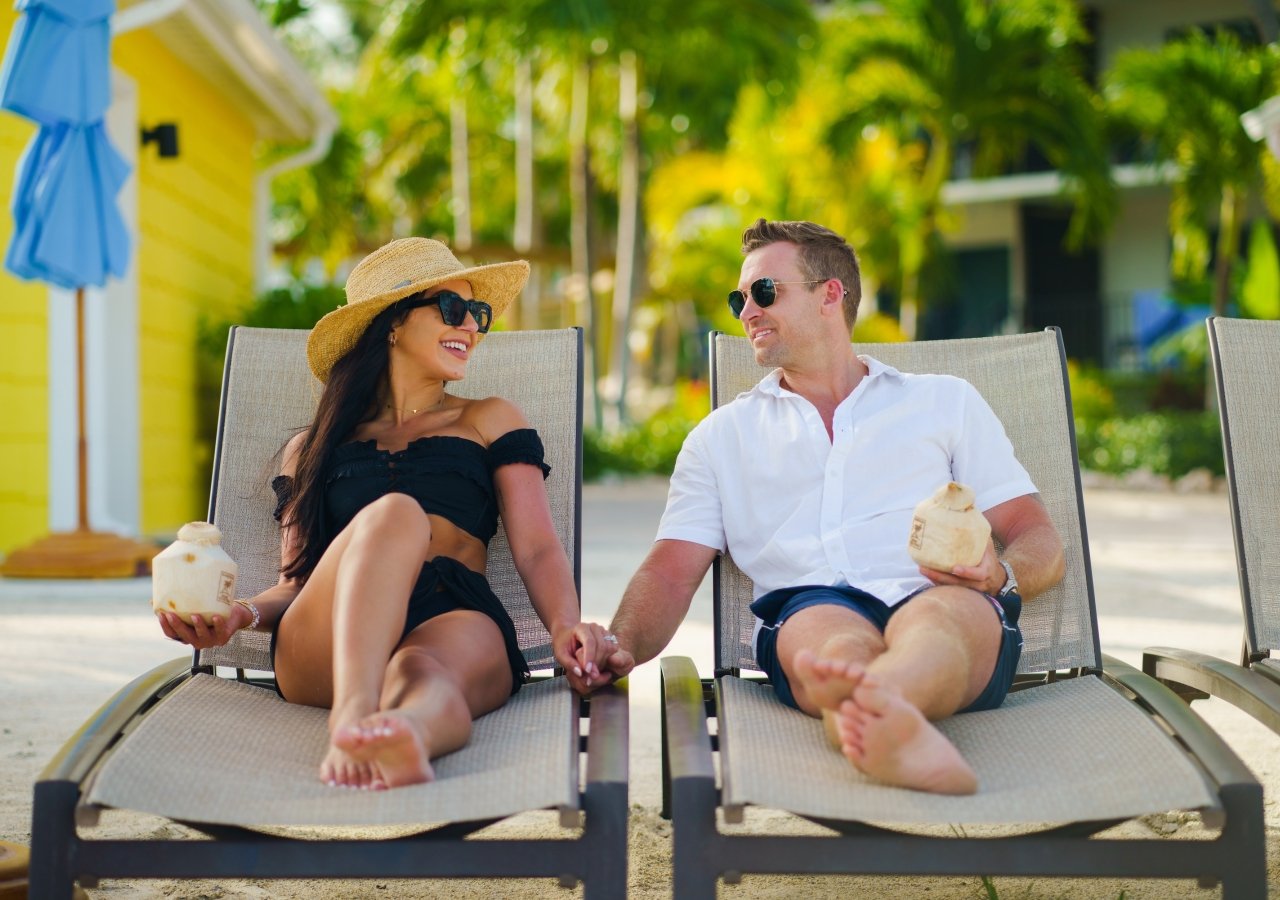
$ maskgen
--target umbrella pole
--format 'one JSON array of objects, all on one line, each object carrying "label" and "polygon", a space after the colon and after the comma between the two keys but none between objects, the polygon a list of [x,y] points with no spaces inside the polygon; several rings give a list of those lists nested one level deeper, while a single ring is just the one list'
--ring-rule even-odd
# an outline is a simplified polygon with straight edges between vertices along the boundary
[{"label": "umbrella pole", "polygon": [[[151,558],[159,551],[155,545],[106,532],[95,532],[90,529],[88,511],[88,458],[86,417],[85,328],[85,289],[81,287],[76,290],[76,353],[78,476],[78,524],[75,531],[51,533],[29,545],[13,551],[0,565],[0,576],[23,578],[95,578],[140,576],[149,574]],[[0,883],[0,896],[4,893]]]},{"label": "umbrella pole", "polygon": [[77,404],[78,465],[78,532],[89,532],[88,507],[88,462],[86,430],[85,362],[84,343],[84,289],[82,285],[76,291],[76,348]]}]

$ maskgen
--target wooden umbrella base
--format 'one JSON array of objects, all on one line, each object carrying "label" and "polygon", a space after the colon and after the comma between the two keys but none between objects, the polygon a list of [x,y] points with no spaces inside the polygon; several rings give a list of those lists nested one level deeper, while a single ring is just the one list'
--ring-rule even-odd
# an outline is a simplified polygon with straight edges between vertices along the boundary
[{"label": "wooden umbrella base", "polygon": [[[28,900],[28,885],[29,851],[25,846],[5,841],[0,841],[0,900]],[[79,885],[75,885],[73,891],[73,900],[88,900],[88,896]]]},{"label": "wooden umbrella base", "polygon": [[149,576],[151,560],[161,549],[154,545],[109,533],[85,530],[50,534],[25,547],[13,551],[0,565],[0,576],[20,578],[114,578]]},{"label": "wooden umbrella base", "polygon": [[26,900],[27,895],[29,854],[25,846],[5,841],[0,841],[0,900]]}]

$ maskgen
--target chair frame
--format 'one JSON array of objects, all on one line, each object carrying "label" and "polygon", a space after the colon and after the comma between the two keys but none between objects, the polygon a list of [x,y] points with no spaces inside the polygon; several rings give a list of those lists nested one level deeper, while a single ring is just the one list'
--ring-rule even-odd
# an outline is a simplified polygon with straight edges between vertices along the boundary
[{"label": "chair frame", "polygon": [[[1222,828],[1216,839],[1175,842],[1090,837],[1125,820],[1084,821],[1008,837],[978,838],[910,834],[861,822],[810,819],[837,832],[834,836],[811,837],[727,834],[717,828],[716,811],[721,808],[728,822],[740,821],[741,811],[722,807],[714,759],[720,748],[718,733],[710,732],[709,721],[718,717],[722,679],[743,677],[741,670],[720,667],[720,580],[717,560],[714,606],[716,610],[716,670],[713,678],[701,678],[689,658],[668,657],[661,660],[664,814],[673,821],[674,897],[715,898],[717,878],[734,884],[746,873],[894,875],[1124,877],[1195,878],[1204,886],[1222,883],[1224,898],[1265,897],[1266,893],[1265,838],[1261,786],[1230,748],[1168,688],[1124,662],[1099,654],[1102,666],[1021,676],[1015,688],[1072,677],[1097,677],[1159,720],[1192,752],[1222,806],[1216,815],[1205,815],[1207,825]],[[1070,419],[1070,402],[1065,351],[1059,330],[1056,334]],[[1078,464],[1075,475],[1081,530],[1085,523]],[[1092,584],[1086,540],[1083,564],[1092,606]],[[1074,428],[1069,421],[1072,456],[1076,455]],[[716,360],[716,333],[711,334],[711,359]],[[713,405],[717,395],[713,361]]]},{"label": "chair frame", "polygon": [[1255,664],[1271,657],[1271,649],[1261,646],[1251,611],[1254,605],[1241,512],[1243,492],[1240,482],[1240,463],[1232,433],[1234,399],[1230,394],[1222,345],[1222,328],[1230,329],[1236,320],[1210,316],[1206,321],[1217,396],[1241,598],[1245,630],[1240,665],[1183,648],[1151,647],[1143,651],[1143,671],[1167,685],[1188,702],[1214,696],[1233,704],[1280,734],[1280,672]]},{"label": "chair frame", "polygon": [[[197,674],[214,672],[195,655],[158,666],[122,688],[67,742],[40,775],[35,786],[29,879],[33,898],[64,900],[73,896],[73,882],[92,888],[103,878],[240,878],[359,879],[551,877],[568,887],[582,881],[586,898],[624,897],[627,889],[628,757],[629,712],[625,685],[615,686],[578,700],[578,751],[586,753],[585,786],[580,791],[580,813],[562,814],[562,825],[582,825],[580,837],[569,839],[467,840],[470,835],[502,819],[448,823],[398,838],[313,840],[268,834],[237,826],[180,822],[213,840],[137,840],[91,839],[80,836],[77,826],[92,824],[92,810],[80,807],[85,781],[112,747],[162,698]],[[228,380],[238,329],[233,327],[229,338],[214,464],[215,488],[211,495],[211,522],[221,455]],[[580,501],[583,374],[581,329],[577,327],[577,452],[575,480]],[[578,539],[573,556],[575,587],[581,588],[581,547]],[[577,502],[574,534],[581,539],[581,503]]]}]

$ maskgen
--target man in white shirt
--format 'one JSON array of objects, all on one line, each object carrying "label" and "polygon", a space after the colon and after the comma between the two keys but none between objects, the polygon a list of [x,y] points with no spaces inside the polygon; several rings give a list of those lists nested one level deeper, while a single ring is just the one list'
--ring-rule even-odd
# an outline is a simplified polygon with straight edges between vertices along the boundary
[{"label": "man in white shirt", "polygon": [[[828,733],[856,768],[890,784],[947,794],[976,791],[974,771],[931,722],[958,712],[1000,705],[1015,674],[1022,639],[1016,625],[1022,602],[1056,584],[1064,572],[1062,542],[994,414],[971,384],[949,376],[909,375],[852,351],[849,338],[862,291],[856,254],[841,236],[817,224],[759,220],[743,234],[741,278],[730,298],[760,365],[773,368],[756,387],[709,415],[687,438],[672,476],[668,504],[652,550],[629,584],[611,627],[618,647],[599,664],[613,678],[658,655],[672,637],[716,553],[727,551],[755,584],[756,656],[782,701],[827,721]],[[914,505],[952,479],[968,485],[1005,550],[1001,559],[990,542],[980,563],[946,572],[918,568],[906,551]]]}]

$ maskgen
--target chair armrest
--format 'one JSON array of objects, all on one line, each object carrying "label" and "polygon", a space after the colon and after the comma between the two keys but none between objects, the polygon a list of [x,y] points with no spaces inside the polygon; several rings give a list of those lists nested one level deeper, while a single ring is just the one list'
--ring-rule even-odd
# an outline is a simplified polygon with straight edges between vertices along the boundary
[{"label": "chair armrest", "polygon": [[1184,685],[1225,700],[1246,712],[1280,734],[1280,685],[1252,670],[1212,656],[1184,649],[1161,647],[1152,647],[1145,650],[1143,656],[1143,672],[1161,681]]},{"label": "chair armrest", "polygon": [[660,660],[661,674],[664,751],[668,762],[670,779],[695,778],[714,779],[713,753],[707,723],[702,684],[695,665],[689,657],[665,657]]},{"label": "chair armrest", "polygon": [[139,713],[192,674],[192,658],[189,654],[157,666],[129,683],[118,691],[66,742],[41,773],[37,781],[69,781],[80,784],[103,754],[117,739],[128,725]]},{"label": "chair armrest", "polygon": [[1258,783],[1249,770],[1224,740],[1214,731],[1170,688],[1117,658],[1104,654],[1102,677],[1112,685],[1131,695],[1144,706],[1163,720],[1176,737],[1183,742],[1214,781],[1224,789],[1233,786],[1256,787]]},{"label": "chair armrest", "polygon": [[628,749],[629,745],[629,701],[627,679],[623,680],[593,693],[588,699],[589,715],[589,733],[586,774],[588,783],[602,782],[627,784],[629,775]]}]

